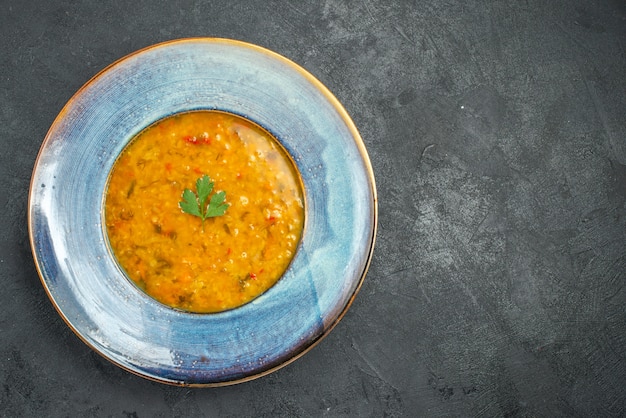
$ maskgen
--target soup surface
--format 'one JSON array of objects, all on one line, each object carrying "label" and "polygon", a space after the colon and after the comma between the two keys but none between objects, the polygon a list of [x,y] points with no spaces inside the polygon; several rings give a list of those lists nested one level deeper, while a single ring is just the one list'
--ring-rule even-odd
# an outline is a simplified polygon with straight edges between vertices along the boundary
[{"label": "soup surface", "polygon": [[[199,313],[217,312],[237,307],[253,299],[271,287],[284,273],[295,253],[302,234],[304,219],[302,184],[292,162],[278,143],[265,131],[249,121],[231,114],[214,111],[196,111],[171,116],[156,123],[139,134],[120,155],[111,172],[105,202],[105,221],[111,248],[120,265],[138,286],[157,300],[172,307]],[[214,187],[206,201],[211,208],[211,197],[224,191],[227,208],[222,214],[204,219],[181,210],[184,189],[197,193],[197,180],[207,175]],[[205,212],[206,204],[199,210]]]}]

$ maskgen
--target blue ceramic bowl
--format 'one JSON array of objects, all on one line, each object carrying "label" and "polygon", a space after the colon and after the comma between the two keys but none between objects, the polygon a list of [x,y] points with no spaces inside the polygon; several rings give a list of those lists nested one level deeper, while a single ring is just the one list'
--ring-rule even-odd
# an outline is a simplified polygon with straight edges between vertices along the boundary
[{"label": "blue ceramic bowl", "polygon": [[[351,119],[336,98],[315,78],[291,61],[265,49],[233,40],[201,38],[172,41],[150,47],[125,57],[104,70],[82,87],[61,111],[44,140],[33,172],[29,203],[29,227],[32,252],[45,289],[62,318],[83,341],[114,364],[141,376],[165,383],[198,386],[216,386],[235,383],[262,376],[298,358],[324,337],[342,318],[362,284],[373,250],[377,221],[376,191],[372,169],[363,143]],[[171,114],[200,109],[216,109],[240,115],[264,127],[278,139],[293,158],[302,177],[305,193],[305,228],[299,248],[288,270],[275,286],[250,303],[236,309],[216,314],[193,314],[165,307],[141,291],[127,278],[112,256],[103,222],[103,205],[108,175],[118,155],[135,135],[155,122]]]}]

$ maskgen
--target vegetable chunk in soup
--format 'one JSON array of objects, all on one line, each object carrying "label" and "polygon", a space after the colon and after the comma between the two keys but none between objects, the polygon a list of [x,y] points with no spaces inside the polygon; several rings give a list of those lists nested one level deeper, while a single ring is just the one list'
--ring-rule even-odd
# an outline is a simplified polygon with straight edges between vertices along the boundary
[{"label": "vegetable chunk in soup", "polygon": [[[119,264],[129,277],[149,295],[164,304],[186,311],[201,313],[217,312],[238,307],[257,297],[276,283],[286,270],[296,251],[302,234],[304,221],[303,192],[300,178],[289,156],[269,133],[247,120],[231,114],[215,111],[195,111],[175,115],[162,120],[143,131],[124,149],[111,171],[105,201],[105,222],[111,248]],[[214,210],[220,199],[224,201],[219,210]],[[205,213],[213,213],[208,218],[201,217]]]}]

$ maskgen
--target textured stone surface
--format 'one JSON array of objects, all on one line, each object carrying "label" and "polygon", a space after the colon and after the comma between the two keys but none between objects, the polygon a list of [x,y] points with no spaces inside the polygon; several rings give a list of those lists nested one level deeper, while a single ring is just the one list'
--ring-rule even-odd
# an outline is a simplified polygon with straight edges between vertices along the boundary
[{"label": "textured stone surface", "polygon": [[[109,416],[132,417],[171,416],[623,416],[626,412],[626,58],[626,5],[621,0],[489,1],[263,1],[136,1],[121,5],[99,2],[7,0],[0,3],[0,231],[0,416]],[[53,308],[41,286],[30,253],[26,220],[27,194],[31,172],[42,139],[61,107],[82,84],[114,60],[153,43],[187,36],[217,36],[243,40],[265,46],[300,63],[330,88],[350,112],[369,150],[378,185],[380,217],[377,246],[369,274],[352,308],[331,334],[303,358],[267,377],[231,387],[201,390],[164,386],[129,374],[96,355],[71,332]]]}]

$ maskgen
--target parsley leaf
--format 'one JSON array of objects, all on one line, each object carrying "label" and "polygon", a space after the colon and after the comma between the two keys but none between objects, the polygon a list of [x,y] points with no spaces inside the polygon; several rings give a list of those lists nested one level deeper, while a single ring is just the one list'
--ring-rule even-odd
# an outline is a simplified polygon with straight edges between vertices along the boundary
[{"label": "parsley leaf", "polygon": [[199,204],[201,208],[205,207],[207,199],[211,192],[213,188],[213,184],[210,180],[209,176],[205,175],[196,181],[196,187],[198,194],[198,198]]},{"label": "parsley leaf", "polygon": [[229,206],[228,204],[224,203],[225,197],[225,191],[220,192],[216,193],[211,197],[205,216],[206,218],[220,216],[224,214],[226,210]]},{"label": "parsley leaf", "polygon": [[223,215],[229,206],[229,204],[225,203],[226,194],[223,190],[212,195],[207,206],[206,201],[213,190],[214,184],[208,175],[204,175],[196,181],[196,186],[197,194],[189,189],[185,189],[182,195],[183,200],[179,202],[179,206],[184,213],[190,214],[201,218],[204,231],[204,222],[207,218],[220,216]]},{"label": "parsley leaf", "polygon": [[202,217],[201,211],[200,210],[200,206],[196,197],[195,193],[189,189],[185,189],[182,196],[183,201],[179,202],[179,206],[184,212],[195,216]]}]

